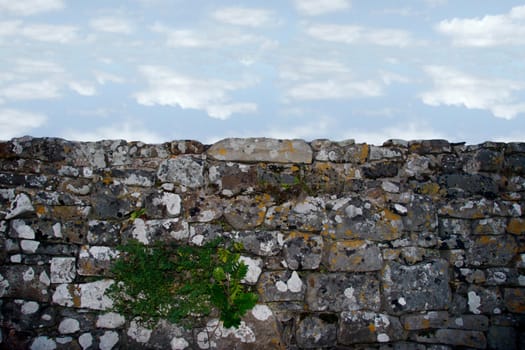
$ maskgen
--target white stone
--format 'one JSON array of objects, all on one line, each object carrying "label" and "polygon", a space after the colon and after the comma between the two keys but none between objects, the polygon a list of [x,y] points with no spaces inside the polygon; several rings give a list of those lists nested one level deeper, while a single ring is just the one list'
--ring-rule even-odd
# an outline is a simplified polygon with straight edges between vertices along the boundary
[{"label": "white stone", "polygon": [[52,316],[48,314],[43,314],[41,317],[42,320],[46,321],[50,321],[52,318]]},{"label": "white stone", "polygon": [[133,224],[133,228],[131,233],[133,238],[146,245],[149,244],[149,240],[146,225],[143,219],[138,218],[134,220]]},{"label": "white stone", "polygon": [[35,338],[30,348],[32,350],[53,350],[57,348],[56,342],[48,337],[44,336],[40,336],[36,338]]},{"label": "white stone", "polygon": [[15,254],[17,255],[13,255],[10,257],[10,261],[13,263],[21,263],[22,261],[22,255],[20,254]]},{"label": "white stone", "polygon": [[53,303],[57,304],[62,306],[71,307],[74,305],[73,301],[73,297],[69,290],[69,286],[71,285],[66,284],[62,284],[56,287],[55,292],[54,291],[52,298]]},{"label": "white stone", "polygon": [[202,245],[204,240],[204,236],[202,235],[196,235],[192,237],[192,243],[194,243],[196,245],[200,246]]},{"label": "white stone", "polygon": [[63,238],[62,233],[61,228],[62,230],[61,223],[57,222],[59,223],[55,223],[52,227],[53,231],[53,237],[58,238]]},{"label": "white stone", "polygon": [[82,348],[84,350],[92,346],[93,342],[93,337],[91,333],[83,333],[78,339],[79,344]]},{"label": "white stone", "polygon": [[35,253],[39,246],[40,242],[32,240],[22,240],[20,243],[21,248],[24,253]]},{"label": "white stone", "polygon": [[525,277],[524,275],[520,275],[518,278],[518,282],[520,286],[525,286]]},{"label": "white stone", "polygon": [[67,344],[73,341],[73,338],[68,336],[69,337],[60,337],[55,339],[57,343],[62,344]]},{"label": "white stone", "polygon": [[275,285],[277,290],[280,292],[285,292],[289,289],[288,288],[287,284],[282,281],[277,281]]},{"label": "white stone", "polygon": [[249,268],[246,275],[241,281],[241,283],[246,283],[252,285],[256,284],[262,271],[261,267],[263,263],[260,258],[253,258],[242,256],[238,259],[242,262]]},{"label": "white stone", "polygon": [[34,213],[34,207],[32,206],[30,198],[26,194],[22,193],[17,195],[11,205],[10,209],[5,216],[7,220],[29,213]]},{"label": "white stone", "polygon": [[129,336],[137,342],[140,343],[147,343],[149,340],[151,336],[152,332],[152,330],[143,327],[138,324],[136,320],[132,320],[130,324],[130,326],[127,332],[128,337]]},{"label": "white stone", "polygon": [[353,205],[349,205],[345,210],[345,212],[348,218],[354,218],[354,217],[363,215],[363,211],[362,208],[357,207]]},{"label": "white stone", "polygon": [[394,209],[397,213],[402,215],[407,214],[408,210],[405,206],[396,203],[395,205],[394,203]]},{"label": "white stone", "polygon": [[27,315],[36,313],[39,309],[39,305],[37,302],[31,301],[27,301],[29,302],[24,302],[24,303],[21,308],[21,310],[22,314]]},{"label": "white stone", "polygon": [[399,187],[395,184],[389,181],[383,181],[381,186],[384,191],[392,193],[398,193],[399,191]]},{"label": "white stone", "polygon": [[293,293],[297,293],[301,291],[303,285],[302,281],[296,271],[293,271],[291,276],[289,280],[287,282],[287,288]]},{"label": "white stone", "polygon": [[111,312],[108,313],[99,315],[97,320],[96,325],[97,328],[101,328],[114,329],[124,325],[125,321],[125,318],[121,315],[117,313]]},{"label": "white stone", "polygon": [[186,349],[189,345],[189,344],[184,338],[180,338],[176,337],[171,340],[170,345],[172,350],[182,350]]},{"label": "white stone", "polygon": [[197,334],[197,343],[200,349],[209,349],[211,344],[214,348],[215,344],[215,343],[208,340],[208,334],[206,331],[202,331]]},{"label": "white stone", "polygon": [[165,192],[160,200],[160,203],[156,204],[154,199],[154,205],[156,205],[161,204],[165,206],[167,211],[167,214],[171,216],[177,216],[180,214],[181,210],[181,199],[179,195],[173,193]]},{"label": "white stone", "polygon": [[46,272],[47,271],[42,271],[39,277],[39,281],[43,284],[47,286],[49,286],[51,282],[49,277]]},{"label": "white stone", "polygon": [[71,334],[76,332],[80,330],[80,324],[78,320],[71,318],[64,318],[60,323],[58,329],[61,334]]},{"label": "white stone", "polygon": [[76,274],[76,264],[75,266],[76,259],[72,257],[56,257],[51,259],[50,269],[51,277],[51,283],[68,283],[72,282],[75,278]]},{"label": "white stone", "polygon": [[119,339],[118,333],[114,331],[106,331],[100,338],[100,342],[99,346],[100,350],[111,350],[118,343]]},{"label": "white stone", "polygon": [[112,285],[114,281],[112,280],[102,280],[90,283],[80,284],[80,307],[92,309],[97,310],[105,310],[111,308],[113,305],[113,301],[108,297],[105,294],[106,289]]},{"label": "white stone", "polygon": [[389,342],[390,339],[388,335],[384,333],[381,333],[377,335],[377,341],[380,342]]},{"label": "white stone", "polygon": [[479,308],[481,304],[481,299],[474,291],[470,291],[469,293],[468,291],[468,303],[469,309],[472,313],[476,314],[480,314],[481,312],[479,309]]},{"label": "white stone", "polygon": [[31,267],[29,267],[23,274],[23,279],[25,282],[29,282],[33,280],[35,276],[35,272],[33,268]]},{"label": "white stone", "polygon": [[455,319],[455,324],[460,327],[463,327],[464,323],[463,319],[460,317]]},{"label": "white stone", "polygon": [[398,301],[399,305],[404,306],[406,305],[406,301],[404,297],[400,297],[399,299],[398,297]]},{"label": "white stone", "polygon": [[262,304],[258,304],[254,306],[254,307],[251,311],[252,315],[258,320],[263,321],[265,321],[273,315],[273,313],[271,309],[266,305]]},{"label": "white stone", "polygon": [[[253,343],[257,340],[255,334],[251,328],[247,326],[247,324],[242,320],[238,328],[230,327],[232,328],[224,328],[222,324],[216,329],[215,335],[219,335],[221,337],[225,338],[231,335],[238,339],[243,343]],[[208,325],[209,330],[210,325]]]},{"label": "white stone", "polygon": [[22,220],[21,219],[17,219],[12,221],[11,226],[12,224],[12,228],[17,234],[16,238],[25,239],[31,239],[29,240],[35,239],[35,233],[33,229],[29,226]]}]

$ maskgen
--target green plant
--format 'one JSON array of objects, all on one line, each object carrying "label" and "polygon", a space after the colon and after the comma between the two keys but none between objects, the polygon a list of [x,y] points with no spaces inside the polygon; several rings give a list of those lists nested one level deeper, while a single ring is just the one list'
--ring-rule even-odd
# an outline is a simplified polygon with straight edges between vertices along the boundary
[{"label": "green plant", "polygon": [[201,246],[158,243],[148,247],[135,240],[119,247],[122,255],[113,263],[112,272],[116,281],[109,290],[109,296],[114,300],[114,311],[135,317],[150,326],[162,319],[189,327],[200,325],[206,317],[215,310],[225,327],[238,327],[242,316],[256,304],[258,298],[256,294],[248,291],[246,286],[240,283],[247,273],[248,268],[240,259],[240,244],[227,245],[221,238]]},{"label": "green plant", "polygon": [[146,211],[146,209],[145,208],[142,208],[138,209],[134,210],[136,211],[131,212],[129,219],[132,222],[138,218],[140,218],[145,215]]}]

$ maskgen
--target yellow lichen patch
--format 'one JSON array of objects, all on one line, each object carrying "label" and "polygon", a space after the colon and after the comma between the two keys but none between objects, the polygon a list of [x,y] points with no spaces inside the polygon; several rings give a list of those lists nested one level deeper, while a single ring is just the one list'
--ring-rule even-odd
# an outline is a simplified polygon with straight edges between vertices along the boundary
[{"label": "yellow lichen patch", "polygon": [[37,205],[35,209],[38,216],[42,216],[42,215],[46,214],[47,210],[45,206],[41,205]]},{"label": "yellow lichen patch", "polygon": [[217,151],[218,154],[222,156],[225,156],[227,154],[227,150],[224,148],[219,148]]},{"label": "yellow lichen patch", "polygon": [[109,176],[107,176],[102,179],[102,183],[106,185],[109,185],[113,183],[113,179]]},{"label": "yellow lichen patch", "polygon": [[438,184],[434,183],[424,183],[420,188],[420,193],[426,195],[436,195],[440,193],[440,187]]},{"label": "yellow lichen patch", "polygon": [[511,218],[509,222],[506,229],[509,233],[513,234],[520,235],[525,233],[525,220],[524,220],[520,218]]},{"label": "yellow lichen patch", "polygon": [[359,155],[359,161],[360,163],[364,163],[366,160],[368,156],[369,151],[369,147],[366,143],[362,145],[361,151]]},{"label": "yellow lichen patch", "polygon": [[391,211],[387,209],[385,209],[382,213],[382,215],[385,220],[392,221],[399,221],[401,220],[401,216],[396,214]]},{"label": "yellow lichen patch", "polygon": [[368,330],[372,333],[374,333],[376,330],[375,324],[374,323],[370,323],[368,327]]},{"label": "yellow lichen patch", "polygon": [[366,242],[363,240],[347,240],[349,241],[344,241],[338,242],[339,246],[344,249],[357,249],[362,248],[366,246]]},{"label": "yellow lichen patch", "polygon": [[430,320],[428,319],[423,319],[421,325],[422,329],[426,329],[430,328],[431,324],[430,326]]},{"label": "yellow lichen patch", "polygon": [[322,171],[326,171],[332,168],[331,163],[325,162],[316,162],[315,165],[315,169],[318,170]]},{"label": "yellow lichen patch", "polygon": [[298,165],[294,165],[290,168],[291,172],[296,172],[300,171],[300,167],[296,166]]},{"label": "yellow lichen patch", "polygon": [[80,308],[81,306],[81,291],[79,286],[71,284],[72,285],[68,285],[68,290],[72,298],[74,308],[75,307]]},{"label": "yellow lichen patch", "polygon": [[282,149],[278,152],[282,153],[286,153],[291,154],[295,153],[295,149],[291,140],[284,140]]},{"label": "yellow lichen patch", "polygon": [[488,236],[482,236],[478,238],[478,242],[484,245],[488,245],[495,242],[495,241],[494,237]]}]

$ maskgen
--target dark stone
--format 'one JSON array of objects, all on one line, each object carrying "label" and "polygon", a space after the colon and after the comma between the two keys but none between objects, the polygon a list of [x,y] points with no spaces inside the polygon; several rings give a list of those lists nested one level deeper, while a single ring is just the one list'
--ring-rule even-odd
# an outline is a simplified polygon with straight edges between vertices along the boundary
[{"label": "dark stone", "polygon": [[334,346],[337,341],[337,318],[331,317],[331,315],[326,315],[330,317],[323,317],[322,314],[318,316],[308,316],[300,320],[297,326],[296,337],[297,345],[303,348],[314,348],[330,346]]},{"label": "dark stone", "polygon": [[383,178],[395,177],[398,173],[400,167],[398,163],[386,161],[382,161],[380,162],[374,163],[362,167],[363,175],[368,178],[372,179]]},{"label": "dark stone", "polygon": [[495,198],[498,193],[498,184],[490,177],[478,174],[450,174],[448,175],[440,176],[439,181],[440,185],[446,188],[448,196],[455,197],[469,197],[473,195],[482,195],[488,198]]}]

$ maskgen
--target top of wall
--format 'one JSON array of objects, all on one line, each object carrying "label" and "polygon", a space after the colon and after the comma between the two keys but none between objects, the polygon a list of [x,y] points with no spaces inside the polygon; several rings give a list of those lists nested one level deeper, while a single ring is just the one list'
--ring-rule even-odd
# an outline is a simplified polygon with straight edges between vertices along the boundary
[{"label": "top of wall", "polygon": [[302,140],[280,140],[268,138],[230,138],[219,141],[212,145],[205,145],[195,140],[179,140],[158,144],[147,144],[140,142],[129,142],[122,140],[106,140],[94,142],[78,142],[55,138],[40,138],[25,137],[0,142],[0,158],[7,159],[11,158],[30,159],[48,162],[64,162],[76,166],[89,166],[98,169],[117,166],[155,168],[154,164],[149,165],[148,159],[157,158],[168,158],[180,155],[199,155],[213,160],[252,163],[261,162],[309,164],[315,161],[329,161],[337,163],[347,163],[362,164],[368,161],[402,158],[408,154],[434,154],[472,152],[484,149],[490,149],[506,155],[525,152],[525,143],[507,143],[487,142],[476,145],[467,145],[463,143],[451,143],[445,140],[416,140],[412,141],[396,140],[388,140],[381,146],[369,145],[365,143],[357,143],[353,140],[333,141],[322,139],[309,142]]}]

